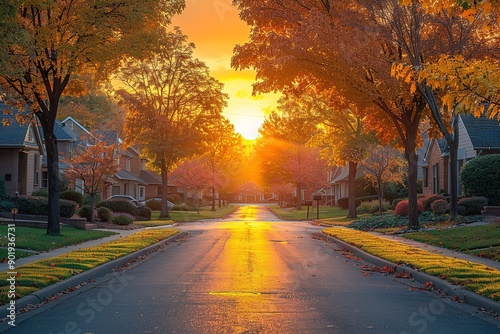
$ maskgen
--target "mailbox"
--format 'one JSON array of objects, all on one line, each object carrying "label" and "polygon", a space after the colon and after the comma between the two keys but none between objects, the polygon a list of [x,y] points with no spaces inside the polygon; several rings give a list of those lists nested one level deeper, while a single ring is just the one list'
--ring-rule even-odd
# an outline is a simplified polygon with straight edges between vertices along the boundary
[{"label": "mailbox", "polygon": [[319,201],[322,200],[322,195],[320,194],[314,194],[313,196],[313,200]]}]

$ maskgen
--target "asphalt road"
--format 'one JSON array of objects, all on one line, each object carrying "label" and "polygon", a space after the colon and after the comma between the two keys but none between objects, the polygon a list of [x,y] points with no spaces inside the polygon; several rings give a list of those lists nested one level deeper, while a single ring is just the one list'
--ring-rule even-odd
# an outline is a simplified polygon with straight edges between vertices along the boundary
[{"label": "asphalt road", "polygon": [[334,249],[339,247],[313,235],[322,229],[307,223],[280,221],[262,208],[254,206],[243,208],[229,219],[180,225],[180,229],[189,232],[188,236],[134,267],[106,280],[101,280],[64,300],[52,303],[26,316],[19,316],[17,326],[7,333],[209,333],[492,333],[500,333],[500,322],[470,307],[456,303],[436,293],[419,289],[417,283],[378,273],[364,275],[361,269],[362,261],[348,258]]}]

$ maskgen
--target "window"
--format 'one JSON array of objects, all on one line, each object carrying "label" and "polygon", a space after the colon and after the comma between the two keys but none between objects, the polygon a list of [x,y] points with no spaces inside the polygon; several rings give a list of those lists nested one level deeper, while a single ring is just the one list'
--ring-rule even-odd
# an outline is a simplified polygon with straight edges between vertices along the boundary
[{"label": "window", "polygon": [[41,186],[43,188],[48,188],[48,172],[46,171],[42,171],[42,175]]},{"label": "window", "polygon": [[40,156],[36,155],[34,157],[34,186],[38,186],[39,184],[39,157]]},{"label": "window", "polygon": [[12,174],[5,174],[5,181],[12,181]]},{"label": "window", "polygon": [[139,195],[138,196],[138,200],[144,200],[145,198],[145,187],[141,187],[143,186],[139,187],[138,186],[138,191]]},{"label": "window", "polygon": [[424,167],[423,170],[423,187],[428,188],[429,186],[429,169],[428,167]]},{"label": "window", "polygon": [[435,194],[439,193],[440,189],[439,170],[439,164],[435,164],[434,166],[433,164],[433,193]]}]

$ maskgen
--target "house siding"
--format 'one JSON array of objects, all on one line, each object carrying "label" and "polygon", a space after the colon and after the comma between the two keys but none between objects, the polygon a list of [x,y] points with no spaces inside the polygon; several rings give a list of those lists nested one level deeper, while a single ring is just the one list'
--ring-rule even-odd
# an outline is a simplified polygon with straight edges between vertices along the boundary
[{"label": "house siding", "polygon": [[[6,188],[7,192],[10,196],[14,196],[16,191],[18,191],[18,162],[19,162],[18,158],[19,154],[18,149],[0,149],[0,161],[1,179],[5,181]],[[6,174],[10,175],[10,181],[6,181]]]},{"label": "house siding", "polygon": [[[423,188],[423,194],[427,195],[428,194],[432,194],[439,190],[442,186],[441,181],[443,173],[442,168],[439,166],[442,165],[441,160],[441,151],[438,144],[438,140],[433,140],[429,142],[431,146],[427,155],[428,167],[428,186]],[[438,185],[434,184],[437,182],[439,183]]]}]

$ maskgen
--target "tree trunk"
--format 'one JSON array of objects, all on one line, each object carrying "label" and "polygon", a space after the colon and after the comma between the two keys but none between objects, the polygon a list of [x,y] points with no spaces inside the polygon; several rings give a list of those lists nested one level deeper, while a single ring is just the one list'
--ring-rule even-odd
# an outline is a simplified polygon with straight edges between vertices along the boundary
[{"label": "tree trunk", "polygon": [[95,219],[94,215],[95,205],[94,200],[95,194],[93,193],[91,194],[90,195],[91,200],[90,207],[90,212],[91,210],[90,219],[90,223],[93,224],[95,223]]},{"label": "tree trunk", "polygon": [[59,185],[59,159],[58,154],[57,139],[54,133],[54,122],[43,122],[47,125],[43,129],[44,132],[45,146],[47,158],[48,180],[48,190],[49,194],[48,201],[48,215],[47,234],[54,235],[60,235],[60,209],[59,196],[60,192]]},{"label": "tree trunk", "polygon": [[458,187],[457,183],[458,177],[458,155],[459,137],[458,116],[456,116],[453,121],[454,136],[452,141],[448,142],[450,153],[450,216],[451,220],[456,220],[457,216],[458,206],[457,208],[458,198]]},{"label": "tree trunk", "polygon": [[161,165],[162,192],[161,211],[159,218],[170,218],[168,205],[167,204],[168,179],[168,169],[166,165],[164,159]]},{"label": "tree trunk", "polygon": [[215,187],[211,187],[212,197],[212,206],[211,211],[215,211],[216,210],[215,205]]},{"label": "tree trunk", "polygon": [[184,204],[187,204],[188,200],[188,188],[186,187],[184,187],[183,194],[183,200]]},{"label": "tree trunk", "polygon": [[348,197],[348,208],[349,212],[347,217],[350,218],[357,218],[356,206],[355,201],[355,192],[356,186],[355,188],[355,183],[357,168],[357,162],[349,162],[348,165],[349,170],[348,179],[348,188],[349,192]]},{"label": "tree trunk", "polygon": [[377,193],[378,197],[378,201],[379,215],[381,215],[383,211],[382,206],[383,197],[383,193],[382,186],[380,180],[378,180]]},{"label": "tree trunk", "polygon": [[297,196],[296,210],[301,210],[301,194],[302,190],[301,188],[301,184],[299,181],[296,186]]},{"label": "tree trunk", "polygon": [[417,202],[417,192],[418,176],[417,178],[418,170],[418,159],[415,148],[414,141],[412,141],[413,145],[410,145],[410,149],[407,151],[408,159],[408,228],[411,229],[415,229],[415,230],[419,228],[419,222],[418,215],[419,217]]}]

